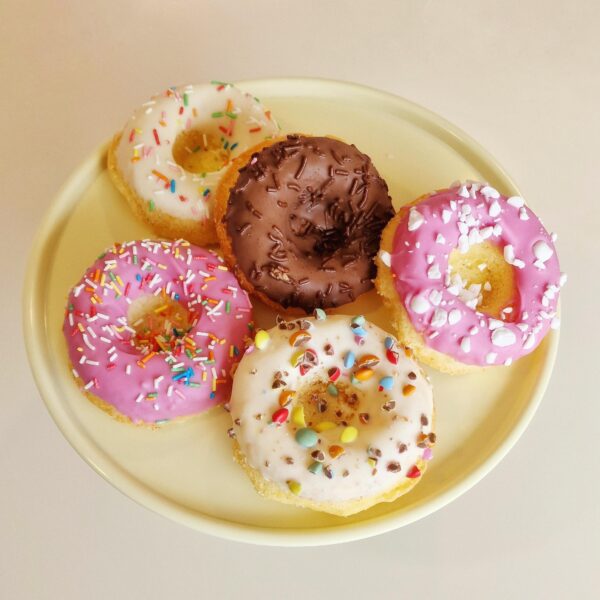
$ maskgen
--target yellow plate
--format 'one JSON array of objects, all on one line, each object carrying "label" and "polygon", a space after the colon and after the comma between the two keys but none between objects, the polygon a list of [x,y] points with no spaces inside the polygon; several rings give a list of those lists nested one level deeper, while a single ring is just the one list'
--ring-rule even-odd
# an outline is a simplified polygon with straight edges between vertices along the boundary
[{"label": "yellow plate", "polygon": [[[165,516],[203,532],[246,542],[282,545],[315,545],[353,540],[392,530],[424,517],[461,495],[494,467],[523,433],[542,397],[552,369],[558,341],[558,332],[551,332],[535,352],[511,366],[455,378],[432,372],[437,410],[438,441],[435,456],[422,482],[409,494],[390,504],[385,503],[347,519],[286,506],[259,497],[231,456],[228,414],[218,409],[156,432],[117,423],[90,403],[79,391],[71,376],[61,327],[67,292],[104,248],[115,242],[153,236],[134,217],[110,181],[105,168],[106,145],[102,146],[73,173],[50,207],[32,248],[24,291],[24,329],[29,358],[40,393],[57,425],[79,454],[108,481],[137,502]],[[458,179],[484,179],[507,195],[519,194],[514,183],[490,155],[459,129],[428,111],[401,98],[361,86],[324,80],[300,79],[246,81],[241,87],[260,97],[287,131],[334,135],[351,142],[369,155],[388,184],[396,206]],[[362,313],[382,327],[390,329],[382,306],[373,292],[339,311]],[[274,314],[259,306],[256,317],[262,327],[273,322]]]}]

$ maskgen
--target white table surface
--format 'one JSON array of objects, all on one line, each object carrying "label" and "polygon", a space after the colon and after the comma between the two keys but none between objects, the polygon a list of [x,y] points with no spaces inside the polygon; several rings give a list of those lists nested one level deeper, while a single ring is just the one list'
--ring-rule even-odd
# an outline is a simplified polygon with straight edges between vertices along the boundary
[{"label": "white table surface", "polygon": [[[0,459],[0,598],[249,598],[600,598],[599,395],[594,384],[598,373],[600,220],[600,5],[597,1],[525,0],[394,0],[371,3],[347,0],[161,1],[24,2],[4,0],[0,3],[0,225],[3,239],[0,266],[6,287],[2,295]],[[379,537],[334,547],[298,549],[262,548],[225,541],[188,530],[138,506],[107,484],[78,457],[52,422],[32,381],[22,341],[20,295],[26,259],[33,235],[60,184],[83,157],[120,127],[135,105],[166,85],[212,79],[234,80],[289,75],[314,76],[354,81],[393,92],[426,106],[466,130],[497,157],[541,214],[548,228],[557,231],[562,268],[571,276],[562,298],[563,324],[558,360],[546,397],[527,432],[500,465],[472,490],[442,510],[413,525]]]}]

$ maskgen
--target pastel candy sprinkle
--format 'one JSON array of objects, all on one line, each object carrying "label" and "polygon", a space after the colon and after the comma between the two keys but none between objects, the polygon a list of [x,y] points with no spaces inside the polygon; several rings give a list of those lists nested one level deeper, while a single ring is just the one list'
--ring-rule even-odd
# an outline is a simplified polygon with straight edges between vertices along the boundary
[{"label": "pastel candy sprinkle", "polygon": [[379,391],[392,389],[394,381],[392,376],[386,376],[382,378],[381,378],[379,382]]},{"label": "pastel candy sprinkle", "polygon": [[337,388],[333,383],[329,383],[327,387],[327,393],[332,396],[335,397],[337,397],[339,393]]},{"label": "pastel candy sprinkle", "polygon": [[291,417],[294,424],[304,428],[306,425],[304,412],[304,408],[301,404],[292,409]]},{"label": "pastel candy sprinkle", "polygon": [[335,382],[340,376],[341,374],[341,370],[337,367],[333,367],[328,370],[328,377],[331,382]]},{"label": "pastel candy sprinkle", "polygon": [[319,474],[323,471],[323,466],[321,462],[315,461],[309,465],[308,470],[313,474]]},{"label": "pastel candy sprinkle", "polygon": [[351,321],[353,324],[362,325],[365,323],[365,318],[363,315],[359,315],[355,317]]},{"label": "pastel candy sprinkle", "polygon": [[289,415],[289,412],[287,408],[280,408],[273,413],[272,418],[272,422],[278,424],[282,424],[286,422]]},{"label": "pastel candy sprinkle", "polygon": [[375,372],[371,369],[367,367],[363,367],[356,371],[354,375],[355,379],[362,382],[362,381],[366,381],[371,378],[374,373]]},{"label": "pastel candy sprinkle", "polygon": [[328,421],[324,421],[315,425],[314,429],[319,433],[333,429],[336,427],[336,424],[332,422]]},{"label": "pastel candy sprinkle", "polygon": [[325,320],[327,316],[324,310],[320,308],[316,308],[314,312],[314,315],[317,320]]},{"label": "pastel candy sprinkle", "polygon": [[390,349],[393,347],[394,343],[393,337],[387,336],[384,341],[384,344],[386,349]]},{"label": "pastel candy sprinkle", "polygon": [[270,336],[267,331],[263,330],[259,330],[255,336],[254,343],[255,347],[261,350],[265,349],[268,345],[270,341]]},{"label": "pastel candy sprinkle", "polygon": [[296,432],[295,437],[296,441],[302,446],[306,448],[310,448],[316,445],[318,441],[318,436],[315,430],[305,427],[300,429]]},{"label": "pastel candy sprinkle", "polygon": [[300,483],[294,480],[288,480],[287,483],[289,489],[291,493],[295,495],[299,495],[301,491],[302,488]]},{"label": "pastel candy sprinkle", "polygon": [[346,444],[354,442],[357,438],[358,434],[358,429],[352,426],[347,426],[349,427],[345,427],[340,436],[340,441]]},{"label": "pastel candy sprinkle", "polygon": [[344,362],[344,367],[348,369],[352,368],[354,366],[355,360],[355,354],[351,351],[350,351],[345,355]]},{"label": "pastel candy sprinkle", "polygon": [[344,448],[341,446],[337,445],[333,445],[328,448],[328,452],[332,459],[335,459],[344,454]]},{"label": "pastel candy sprinkle", "polygon": [[409,470],[406,475],[407,478],[418,478],[421,474],[421,472],[419,468],[415,465],[413,465]]},{"label": "pastel candy sprinkle", "polygon": [[283,390],[280,394],[278,401],[278,402],[281,407],[284,407],[291,402],[296,392],[293,390]]}]

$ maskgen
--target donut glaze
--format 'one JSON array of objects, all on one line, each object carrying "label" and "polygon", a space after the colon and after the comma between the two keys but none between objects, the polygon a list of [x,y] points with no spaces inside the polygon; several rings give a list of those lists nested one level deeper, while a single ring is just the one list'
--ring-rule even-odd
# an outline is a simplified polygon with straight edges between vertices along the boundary
[{"label": "donut glaze", "polygon": [[394,214],[386,183],[379,175],[369,158],[353,146],[331,138],[290,135],[285,140],[274,143],[253,156],[248,164],[240,170],[236,183],[231,189],[223,221],[239,268],[253,287],[283,308],[298,307],[308,313],[315,308],[335,307],[351,301],[373,287],[374,268],[373,257],[377,250],[382,229]]},{"label": "donut glaze", "polygon": [[209,218],[212,214],[213,191],[228,167],[208,173],[190,173],[174,161],[173,147],[178,135],[182,132],[197,129],[220,140],[224,152],[232,158],[265,139],[276,135],[279,130],[278,126],[256,98],[228,83],[214,82],[210,84],[188,85],[170,88],[154,96],[135,111],[125,126],[116,150],[116,161],[121,175],[129,187],[144,201],[149,212],[160,211],[177,218],[198,221]]},{"label": "donut glaze", "polygon": [[[293,495],[307,506],[339,514],[350,514],[384,499],[392,500],[419,478],[432,454],[431,446],[434,442],[432,388],[419,367],[388,334],[362,317],[335,315],[322,320],[309,318],[286,322],[268,331],[268,344],[247,351],[236,372],[230,405],[233,426],[232,433],[244,458],[243,463],[274,487],[278,500]],[[296,357],[306,351],[314,353],[316,360],[307,361]]]},{"label": "donut glaze", "polygon": [[[246,292],[240,289],[235,278],[216,254],[181,241],[170,242],[145,240],[118,244],[107,250],[86,272],[80,282],[70,291],[63,328],[74,375],[84,389],[133,422],[156,423],[201,412],[228,400],[231,387],[230,371],[242,355],[251,317],[251,306]],[[128,309],[135,300],[150,296],[179,303],[190,313],[191,328],[184,336],[170,340],[167,350],[154,352],[136,345],[135,332],[128,320]]]},{"label": "donut glaze", "polygon": [[[556,315],[559,290],[565,279],[561,274],[552,237],[520,197],[505,197],[489,185],[470,183],[438,191],[404,211],[394,235],[391,256],[385,257],[394,277],[395,287],[413,326],[422,336],[426,345],[465,364],[481,366],[502,364],[506,365],[534,350],[551,327],[559,327]],[[477,310],[479,290],[465,289],[462,281],[448,271],[449,257],[453,249],[465,253],[473,245],[484,241],[496,245],[503,253],[505,261],[513,267],[518,296],[501,313],[500,318],[494,318]]]}]

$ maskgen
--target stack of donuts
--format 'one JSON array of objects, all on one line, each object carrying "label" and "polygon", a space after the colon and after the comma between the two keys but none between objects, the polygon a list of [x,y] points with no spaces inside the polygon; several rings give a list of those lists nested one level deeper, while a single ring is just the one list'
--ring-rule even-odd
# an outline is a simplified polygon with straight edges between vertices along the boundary
[{"label": "stack of donuts", "polygon": [[[550,328],[558,327],[557,307],[559,292],[566,279],[560,271],[553,238],[520,196],[506,197],[488,184],[469,181],[423,195],[395,213],[387,185],[368,156],[350,144],[328,135],[283,134],[272,114],[256,98],[225,82],[169,88],[141,106],[115,137],[108,151],[108,170],[115,185],[138,218],[153,230],[155,239],[116,242],[93,263],[69,293],[63,327],[73,374],[88,399],[121,422],[159,428],[223,405],[231,416],[232,453],[260,494],[279,501],[344,516],[399,497],[418,484],[432,457],[436,436],[432,387],[419,362],[452,375],[509,364],[536,349]],[[389,311],[391,334],[355,314],[331,314],[375,287]],[[256,329],[251,315],[257,300],[278,314],[273,329]]]}]

